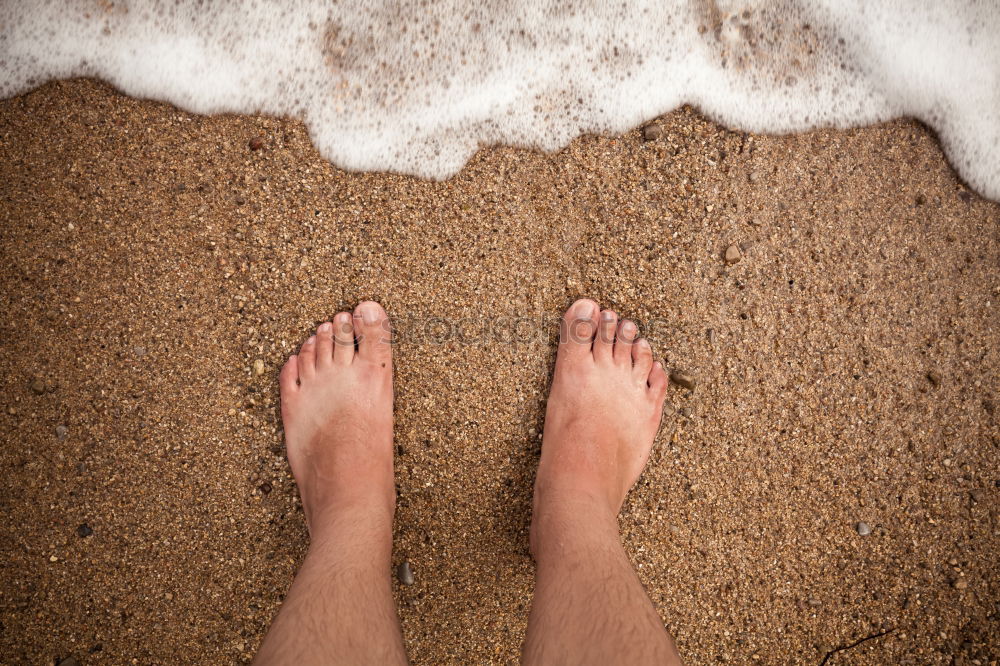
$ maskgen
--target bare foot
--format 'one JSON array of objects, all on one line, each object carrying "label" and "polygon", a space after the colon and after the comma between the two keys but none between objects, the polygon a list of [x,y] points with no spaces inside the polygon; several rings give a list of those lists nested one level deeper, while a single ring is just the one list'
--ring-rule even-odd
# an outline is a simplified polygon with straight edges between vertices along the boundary
[{"label": "bare foot", "polygon": [[387,315],[378,303],[362,302],[352,313],[342,312],[318,328],[317,333],[306,341],[298,354],[290,357],[280,373],[281,404],[288,458],[299,489],[309,530],[314,540],[346,511],[360,510],[391,519],[394,507],[392,416],[393,401],[390,330]]},{"label": "bare foot", "polygon": [[668,379],[660,363],[653,363],[651,348],[645,339],[636,340],[637,326],[629,320],[619,321],[614,311],[602,310],[592,300],[579,300],[571,307],[563,319],[554,377],[547,406],[541,458],[535,485],[531,539],[533,552],[537,545],[538,518],[557,506],[573,505],[572,510],[594,511],[614,517],[619,511],[626,495],[641,473],[647,461],[659,425]]}]

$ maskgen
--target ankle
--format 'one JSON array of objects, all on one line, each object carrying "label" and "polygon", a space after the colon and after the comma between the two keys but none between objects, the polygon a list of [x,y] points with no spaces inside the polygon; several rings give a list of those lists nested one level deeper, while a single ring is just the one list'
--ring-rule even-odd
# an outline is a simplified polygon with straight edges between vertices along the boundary
[{"label": "ankle", "polygon": [[310,536],[310,551],[325,552],[333,550],[342,553],[359,552],[362,557],[374,559],[382,555],[387,560],[391,553],[392,529],[394,513],[393,503],[381,502],[345,502],[328,505],[324,511],[310,515],[308,521]]},{"label": "ankle", "polygon": [[609,501],[599,495],[585,491],[547,488],[536,486],[532,519],[529,537],[532,554],[539,563],[551,556],[561,557],[567,551],[601,545],[613,545],[620,548],[620,539],[616,507],[612,507]]}]

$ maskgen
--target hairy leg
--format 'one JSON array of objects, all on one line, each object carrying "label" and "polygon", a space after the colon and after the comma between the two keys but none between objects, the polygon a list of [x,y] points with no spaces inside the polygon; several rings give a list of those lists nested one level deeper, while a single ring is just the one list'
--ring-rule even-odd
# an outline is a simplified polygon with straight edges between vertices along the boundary
[{"label": "hairy leg", "polygon": [[289,461],[298,485],[311,538],[309,551],[255,659],[255,664],[407,664],[391,587],[391,544],[394,507],[392,424],[392,370],[388,319],[380,305],[365,301],[352,313],[341,313],[321,327],[286,364],[280,376],[282,412]]},{"label": "hairy leg", "polygon": [[672,641],[634,571],[620,542],[617,516],[626,495],[645,466],[659,423],[668,378],[659,363],[654,364],[648,342],[636,339],[636,326],[627,320],[620,322],[613,311],[600,311],[595,302],[584,299],[574,304],[564,318],[553,384],[547,408],[541,459],[536,479],[530,540],[537,564],[535,593],[522,658],[524,664],[680,664],[680,659]]}]

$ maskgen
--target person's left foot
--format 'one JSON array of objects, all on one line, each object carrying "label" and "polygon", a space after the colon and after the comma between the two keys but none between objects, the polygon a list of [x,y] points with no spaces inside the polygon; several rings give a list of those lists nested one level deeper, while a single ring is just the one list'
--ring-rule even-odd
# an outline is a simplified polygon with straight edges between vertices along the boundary
[{"label": "person's left foot", "polygon": [[316,333],[304,343],[299,353],[290,357],[280,373],[281,407],[288,458],[299,489],[310,534],[314,538],[346,512],[361,510],[367,514],[375,512],[391,520],[395,499],[393,475],[393,402],[390,325],[386,314],[380,305],[370,301],[359,304],[352,313],[342,312],[319,327]]}]

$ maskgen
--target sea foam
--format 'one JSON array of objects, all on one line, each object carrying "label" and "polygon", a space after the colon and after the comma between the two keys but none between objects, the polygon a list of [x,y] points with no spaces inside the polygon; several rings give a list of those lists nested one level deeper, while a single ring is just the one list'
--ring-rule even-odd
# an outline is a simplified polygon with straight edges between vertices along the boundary
[{"label": "sea foam", "polygon": [[480,146],[499,143],[555,150],[582,133],[619,133],[687,102],[728,126],[761,132],[793,132],[819,126],[857,126],[901,116],[914,116],[935,129],[950,160],[964,180],[987,197],[1000,200],[1000,1],[991,0],[777,0],[754,2],[719,0],[648,0],[598,1],[491,0],[475,3],[444,0],[318,1],[204,0],[0,0],[0,98],[15,95],[56,77],[91,76],[105,79],[127,94],[163,100],[197,113],[258,112],[302,118],[321,154],[346,169],[390,170],[439,179],[455,174]]}]

